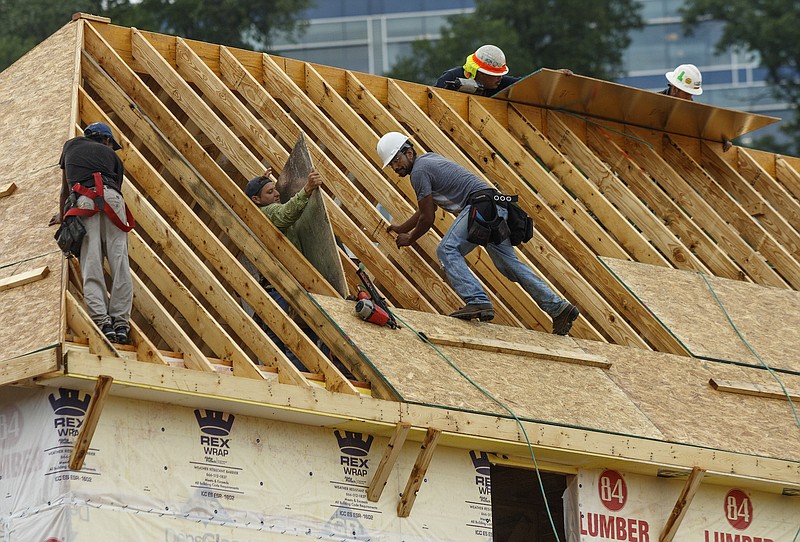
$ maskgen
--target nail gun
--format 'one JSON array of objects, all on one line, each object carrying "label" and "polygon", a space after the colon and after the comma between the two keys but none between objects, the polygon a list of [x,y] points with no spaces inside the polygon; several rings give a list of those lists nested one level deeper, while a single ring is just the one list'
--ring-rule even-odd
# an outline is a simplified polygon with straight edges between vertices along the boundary
[{"label": "nail gun", "polygon": [[363,285],[364,289],[359,291],[358,300],[355,307],[356,312],[363,320],[383,326],[387,326],[393,329],[397,329],[398,325],[386,302],[372,282],[367,274],[363,263],[360,263],[356,272]]}]

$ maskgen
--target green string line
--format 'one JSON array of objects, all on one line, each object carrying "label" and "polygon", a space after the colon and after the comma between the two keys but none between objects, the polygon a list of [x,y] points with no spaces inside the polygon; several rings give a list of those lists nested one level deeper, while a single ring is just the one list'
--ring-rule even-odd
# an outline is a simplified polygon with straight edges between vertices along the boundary
[{"label": "green string line", "polygon": [[642,143],[653,149],[656,149],[652,144],[642,139],[607,126],[600,123],[587,117],[582,116],[570,111],[558,108],[551,108],[555,111],[561,112],[602,128]]},{"label": "green string line", "polygon": [[22,260],[17,261],[6,264],[0,265],[0,269],[4,269],[11,266],[16,265],[30,261],[43,258],[43,257],[48,256],[55,253],[60,253],[61,251],[59,249],[47,252],[37,255],[26,258]]},{"label": "green string line", "polygon": [[792,411],[798,428],[800,428],[800,420],[791,397],[783,383],[773,370],[769,366],[756,352],[742,334],[731,318],[728,312],[723,305],[712,286],[701,271],[696,273],[701,276],[708,287],[717,303],[722,310],[730,324],[740,339],[752,354],[768,371],[778,383],[789,402]]},{"label": "green string line", "polygon": [[[310,293],[306,291],[306,295],[342,336],[355,350],[362,359],[374,370],[376,374],[381,374],[379,370],[359,347],[339,325],[333,317],[328,314],[325,310]],[[405,398],[400,393],[389,381],[384,378],[383,381],[386,386],[392,390],[401,401],[405,401]]]},{"label": "green string line", "polygon": [[427,344],[455,370],[474,387],[484,395],[503,409],[515,420],[521,431],[527,443],[530,455],[533,462],[539,485],[556,542],[560,542],[549,505],[536,458],[533,448],[524,426],[516,414],[502,402],[497,399],[475,382],[422,334],[393,312],[393,316]]}]

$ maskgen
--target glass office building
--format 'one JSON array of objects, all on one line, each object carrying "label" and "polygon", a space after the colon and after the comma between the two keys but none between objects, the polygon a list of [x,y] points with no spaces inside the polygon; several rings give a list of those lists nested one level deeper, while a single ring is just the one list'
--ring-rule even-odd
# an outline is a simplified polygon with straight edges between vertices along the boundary
[{"label": "glass office building", "polygon": [[[277,54],[307,61],[369,73],[385,74],[398,58],[411,52],[411,42],[419,39],[436,40],[447,15],[471,12],[474,8],[474,0],[408,0],[401,3],[382,0],[317,0],[317,6],[303,13],[309,22],[306,32],[300,37],[275,36],[270,49]],[[691,36],[684,36],[679,10],[684,0],[641,0],[646,27],[631,34],[632,43],[624,55],[624,72],[615,80],[623,84],[654,91],[666,89],[665,73],[681,63],[695,63],[703,73],[704,94],[697,100],[703,103],[786,118],[791,114],[787,105],[775,100],[765,82],[766,70],[761,67],[757,53],[732,50],[717,53],[714,46],[722,34],[723,23],[716,21],[704,21]],[[758,131],[757,136],[771,133],[777,135],[777,124]],[[747,136],[742,143],[747,144],[752,140]]]}]

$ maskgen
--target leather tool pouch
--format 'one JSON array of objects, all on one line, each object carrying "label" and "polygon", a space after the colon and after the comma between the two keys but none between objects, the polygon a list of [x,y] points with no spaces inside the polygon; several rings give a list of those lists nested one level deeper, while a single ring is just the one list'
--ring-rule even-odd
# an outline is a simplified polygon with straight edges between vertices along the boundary
[{"label": "leather tool pouch", "polygon": [[[54,236],[59,247],[65,255],[69,256],[70,254],[79,258],[82,241],[86,233],[86,230],[79,216],[65,216]],[[78,196],[75,192],[71,192],[65,203],[64,214],[77,205],[77,200]]]},{"label": "leather tool pouch", "polygon": [[496,190],[484,190],[471,195],[469,202],[471,206],[468,217],[468,233],[467,240],[475,244],[483,246],[490,244],[500,244],[509,237],[510,233],[509,227],[505,220],[498,215],[494,196]]}]

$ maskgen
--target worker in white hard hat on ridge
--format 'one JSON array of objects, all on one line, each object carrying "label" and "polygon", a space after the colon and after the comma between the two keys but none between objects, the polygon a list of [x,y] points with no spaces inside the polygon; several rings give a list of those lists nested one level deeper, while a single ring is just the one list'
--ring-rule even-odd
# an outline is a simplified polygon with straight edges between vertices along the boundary
[{"label": "worker in white hard hat on ridge", "polygon": [[[702,82],[702,75],[699,69],[693,64],[681,64],[671,71],[666,73],[665,76],[668,82],[668,87],[659,93],[666,95],[685,100],[692,101],[694,96],[698,96],[703,93]],[[722,145],[723,152],[727,152],[733,145],[733,142],[723,136]]]},{"label": "worker in white hard hat on ridge", "polygon": [[694,96],[698,96],[702,94],[702,76],[700,71],[694,64],[683,64],[678,66],[672,71],[666,73],[665,76],[669,84],[667,88],[660,93],[663,94],[692,101]]},{"label": "worker in white hard hat on ridge", "polygon": [[488,44],[480,47],[473,53],[467,56],[464,66],[453,68],[443,73],[437,80],[435,86],[439,88],[448,88],[447,83],[461,79],[474,79],[481,89],[474,93],[491,96],[503,89],[520,80],[521,78],[507,75],[509,71],[503,51],[498,46]]},{"label": "worker in white hard hat on ridge", "polygon": [[518,283],[553,320],[553,334],[567,335],[579,313],[579,309],[558,295],[515,254],[514,245],[529,240],[533,232],[531,223],[526,235],[515,237],[518,231],[520,212],[525,220],[529,218],[512,203],[517,196],[502,195],[482,179],[459,164],[431,151],[418,156],[407,135],[396,132],[389,132],[381,137],[377,144],[377,153],[384,168],[389,166],[401,177],[408,176],[417,199],[418,210],[402,223],[393,223],[387,228],[388,232],[397,234],[396,243],[398,247],[410,246],[429,230],[434,223],[436,206],[456,216],[437,248],[437,254],[450,284],[467,305],[449,315],[458,319],[488,321],[494,318],[494,308],[486,292],[467,265],[464,257],[480,245],[484,246],[497,269],[508,279]]}]

